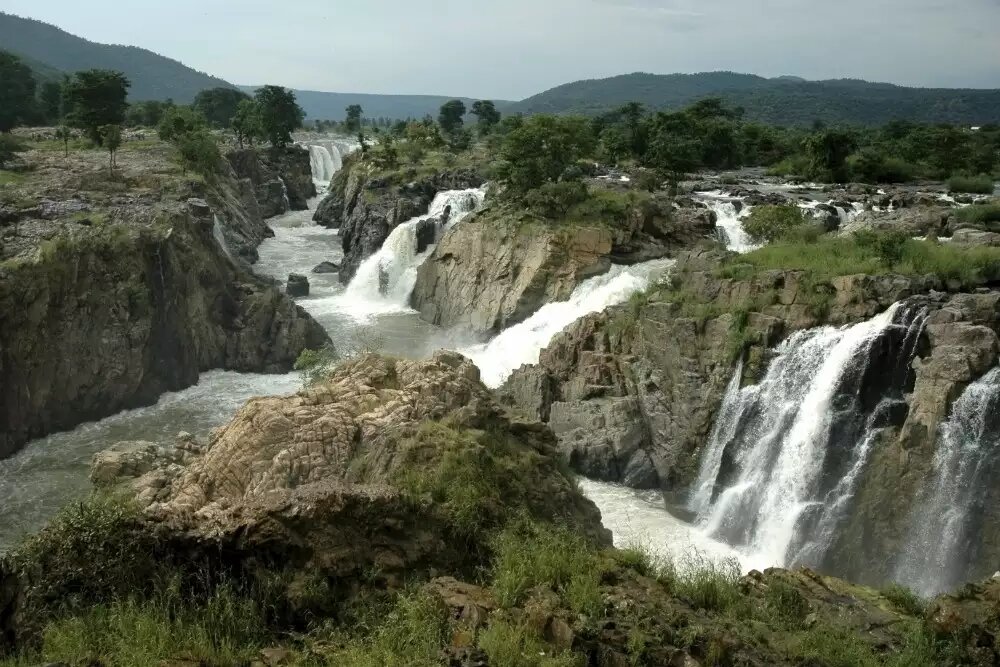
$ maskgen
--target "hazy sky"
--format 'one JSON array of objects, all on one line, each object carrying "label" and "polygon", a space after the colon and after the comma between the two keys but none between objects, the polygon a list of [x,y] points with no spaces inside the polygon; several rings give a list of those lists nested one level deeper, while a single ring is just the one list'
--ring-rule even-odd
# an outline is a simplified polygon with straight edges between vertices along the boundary
[{"label": "hazy sky", "polygon": [[4,11],[43,20],[95,42],[137,44],[238,84],[276,83],[292,87],[341,92],[416,93],[519,99],[567,81],[639,71],[661,73],[730,70],[768,75],[790,74],[810,78],[854,77],[912,85],[954,87],[1000,87],[1000,0],[603,0],[238,0],[1,0]]}]

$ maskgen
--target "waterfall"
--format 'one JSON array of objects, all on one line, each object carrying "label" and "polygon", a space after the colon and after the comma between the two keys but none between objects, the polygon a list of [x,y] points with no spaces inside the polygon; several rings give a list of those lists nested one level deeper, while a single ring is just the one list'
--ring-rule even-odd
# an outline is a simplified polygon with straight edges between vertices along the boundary
[{"label": "waterfall", "polygon": [[287,184],[283,178],[279,176],[278,179],[281,183],[282,189],[283,211],[287,212],[291,210],[290,200],[289,200]]},{"label": "waterfall", "polygon": [[320,140],[307,140],[299,144],[308,149],[310,154],[310,161],[313,181],[318,190],[325,190],[336,173],[342,169],[344,158],[359,148],[359,144],[355,141],[347,139],[324,139]]},{"label": "waterfall", "polygon": [[460,351],[473,360],[480,369],[483,382],[490,387],[499,387],[520,365],[537,363],[541,352],[555,336],[572,323],[588,314],[601,311],[610,306],[622,303],[635,294],[646,289],[672,266],[673,260],[654,260],[632,266],[615,265],[608,273],[583,281],[575,288],[567,301],[546,304],[527,320],[505,330],[487,343],[466,348]]},{"label": "waterfall", "polygon": [[751,207],[743,205],[741,199],[730,197],[720,191],[698,193],[698,198],[710,208],[717,216],[716,226],[719,234],[729,250],[740,253],[747,252],[756,248],[751,242],[743,227],[742,221],[750,214]]},{"label": "waterfall", "polygon": [[219,217],[216,214],[213,218],[213,237],[227,257],[234,262],[236,261],[225,239]]},{"label": "waterfall", "polygon": [[969,385],[954,404],[950,417],[940,428],[931,476],[912,512],[910,532],[895,572],[895,578],[911,587],[918,593],[929,597],[954,588],[967,579],[970,562],[976,550],[971,530],[988,486],[996,483],[994,477],[1000,434],[1000,368],[995,368],[979,380]]},{"label": "waterfall", "polygon": [[409,299],[417,278],[417,271],[433,250],[434,246],[447,230],[481,207],[485,197],[485,190],[481,188],[441,192],[435,197],[428,213],[405,222],[393,229],[379,251],[364,261],[346,290],[345,297],[350,300],[395,310],[406,310],[409,306]]},{"label": "waterfall", "polygon": [[688,503],[707,533],[743,551],[752,567],[819,565],[851,500],[879,431],[893,421],[911,380],[911,364],[926,318],[925,310],[897,305],[870,321],[843,328],[823,327],[797,332],[779,346],[764,378],[757,384],[740,389],[735,376],[725,396]]}]

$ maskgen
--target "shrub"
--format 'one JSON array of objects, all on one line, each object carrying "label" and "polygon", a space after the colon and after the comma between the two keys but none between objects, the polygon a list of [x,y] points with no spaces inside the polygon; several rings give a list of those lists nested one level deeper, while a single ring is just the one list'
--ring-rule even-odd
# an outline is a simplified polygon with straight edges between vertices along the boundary
[{"label": "shrub", "polygon": [[991,176],[984,174],[977,176],[956,175],[949,178],[948,185],[949,192],[956,193],[967,193],[990,194],[994,193],[995,185]]},{"label": "shrub", "polygon": [[588,195],[587,187],[579,181],[570,181],[568,182],[547,183],[528,192],[524,197],[524,202],[526,206],[544,217],[552,219],[561,219],[565,217],[572,207],[585,201]]},{"label": "shrub", "polygon": [[743,224],[746,232],[755,243],[773,242],[787,234],[793,229],[802,225],[806,222],[805,216],[798,207],[790,205],[767,205],[755,207]]},{"label": "shrub", "polygon": [[9,162],[13,161],[17,154],[26,151],[26,146],[16,137],[9,134],[0,134],[0,169],[4,169]]},{"label": "shrub", "polygon": [[880,589],[880,593],[894,605],[901,612],[917,617],[923,616],[925,609],[925,604],[923,600],[912,591],[900,585],[894,583]]},{"label": "shrub", "polygon": [[294,370],[303,372],[303,379],[306,386],[314,385],[326,378],[339,360],[339,356],[334,346],[330,343],[318,350],[303,350],[295,362]]},{"label": "shrub", "polygon": [[214,138],[204,128],[180,135],[176,140],[182,164],[185,168],[193,171],[208,179],[216,173],[221,157],[218,146]]},{"label": "shrub", "polygon": [[959,220],[964,223],[971,224],[987,224],[995,222],[1000,222],[1000,202],[994,200],[993,202],[973,205],[959,209],[956,214]]},{"label": "shrub", "polygon": [[850,160],[850,165],[854,178],[859,181],[870,183],[900,183],[912,181],[916,178],[918,170],[916,166],[898,158],[890,157],[874,149],[866,149],[859,153]]},{"label": "shrub", "polygon": [[479,640],[479,646],[488,655],[490,667],[581,667],[586,663],[582,656],[566,652],[554,651],[551,646],[547,645],[523,622],[519,623],[505,618],[493,620]]},{"label": "shrub", "polygon": [[203,115],[189,107],[176,106],[168,108],[161,118],[157,131],[161,140],[171,142],[179,140],[181,136],[205,128],[207,123]]}]

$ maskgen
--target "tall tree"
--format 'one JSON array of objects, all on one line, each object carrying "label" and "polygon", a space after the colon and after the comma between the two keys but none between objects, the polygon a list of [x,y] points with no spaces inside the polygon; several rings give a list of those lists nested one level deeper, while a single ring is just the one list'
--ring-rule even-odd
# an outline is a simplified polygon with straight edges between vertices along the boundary
[{"label": "tall tree", "polygon": [[48,81],[42,84],[39,94],[40,110],[46,122],[51,123],[55,123],[61,120],[63,115],[62,90],[62,84],[52,81]]},{"label": "tall tree", "polygon": [[227,128],[231,126],[232,119],[236,114],[240,102],[250,99],[249,95],[235,89],[223,87],[217,87],[199,92],[192,105],[194,109],[200,111],[211,125],[221,128]]},{"label": "tall tree", "polygon": [[265,138],[275,147],[283,147],[292,142],[291,133],[302,125],[305,113],[297,103],[294,92],[279,86],[268,85],[256,91],[255,100],[259,110],[260,127]]},{"label": "tall tree", "polygon": [[850,131],[835,129],[827,129],[815,133],[806,140],[806,147],[810,162],[810,177],[822,180],[833,180],[839,182],[846,182],[849,176],[848,172],[847,159],[855,149],[857,145],[856,137]]},{"label": "tall tree", "polygon": [[588,121],[582,118],[540,115],[531,117],[504,137],[500,153],[502,160],[498,170],[513,194],[522,194],[546,184],[557,182],[565,177],[577,161],[592,151],[594,144]]},{"label": "tall tree", "polygon": [[457,130],[462,128],[464,122],[463,118],[466,112],[466,105],[460,100],[454,99],[443,104],[440,110],[438,121],[443,131],[447,134],[452,134]]},{"label": "tall tree", "polygon": [[5,51],[0,51],[0,132],[9,132],[17,125],[24,122],[29,118],[33,111],[35,97],[36,83],[30,68],[17,57]]},{"label": "tall tree", "polygon": [[346,108],[345,130],[349,133],[354,133],[360,131],[362,120],[363,110],[361,106],[354,103]]},{"label": "tall tree", "polygon": [[489,134],[496,125],[500,122],[501,118],[500,112],[496,110],[494,102],[489,100],[481,100],[473,103],[471,113],[479,118],[477,124],[480,135],[484,135]]},{"label": "tall tree", "polygon": [[259,106],[254,100],[248,99],[240,102],[238,106],[235,114],[231,121],[231,125],[236,135],[237,140],[241,149],[244,147],[244,143],[248,143],[252,146],[255,140],[261,136],[262,132],[260,121]]},{"label": "tall tree", "polygon": [[121,125],[124,121],[127,108],[126,100],[130,81],[120,72],[97,69],[77,72],[65,86],[64,95],[68,120],[71,125],[83,129],[89,138],[96,144],[101,145],[102,141],[100,128],[106,125]]}]

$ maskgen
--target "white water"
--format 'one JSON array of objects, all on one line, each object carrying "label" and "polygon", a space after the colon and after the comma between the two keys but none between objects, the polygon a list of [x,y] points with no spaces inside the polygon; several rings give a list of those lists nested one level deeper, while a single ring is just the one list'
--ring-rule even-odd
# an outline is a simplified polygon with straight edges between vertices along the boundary
[{"label": "white water", "polygon": [[225,239],[219,218],[216,214],[213,220],[213,237],[224,253],[231,261],[236,261]]},{"label": "white water", "polygon": [[[707,534],[737,547],[745,556],[745,562],[755,568],[789,565],[797,528],[805,512],[819,510],[824,500],[820,485],[835,416],[833,400],[846,375],[857,370],[856,365],[863,362],[874,339],[891,326],[897,307],[867,322],[843,328],[824,327],[796,333],[781,345],[762,382],[727,395],[719,417],[733,422],[717,424],[702,468],[690,506],[701,511],[701,522]],[[706,496],[722,484],[719,476],[723,451],[736,440],[742,445],[731,454],[735,471],[732,480],[706,509]]]},{"label": "white water", "polygon": [[309,150],[312,175],[313,180],[319,192],[325,192],[335,174],[343,168],[343,159],[359,148],[359,144],[355,141],[343,138],[317,139],[303,141],[299,143]]},{"label": "white water", "polygon": [[[441,192],[435,197],[428,213],[405,222],[394,228],[380,250],[362,263],[346,291],[344,301],[349,304],[349,311],[357,317],[365,319],[375,314],[384,313],[410,312],[410,296],[416,283],[418,269],[430,255],[435,245],[447,230],[459,223],[482,206],[485,196],[485,188]],[[434,242],[419,254],[417,233],[421,223],[431,220],[440,220],[448,213],[447,223],[437,225]]]},{"label": "white water", "polygon": [[[758,247],[751,242],[743,227],[743,221],[750,213],[751,207],[743,205],[739,198],[732,197],[721,191],[711,191],[699,193],[695,196],[717,214],[716,225],[724,240],[728,249],[740,253],[745,253]],[[741,203],[741,209],[737,211],[737,203]]]},{"label": "white water", "polygon": [[481,371],[483,382],[490,387],[499,387],[520,365],[537,363],[541,352],[555,336],[573,322],[587,315],[624,302],[633,295],[647,288],[663,276],[672,264],[673,260],[654,260],[630,267],[615,265],[608,273],[586,280],[578,285],[567,301],[546,304],[527,320],[505,330],[487,343],[468,347],[459,351],[474,361]]},{"label": "white water", "polygon": [[660,494],[653,492],[639,492],[623,487],[580,478],[580,485],[586,496],[596,504],[602,513],[602,524],[612,532],[615,545],[620,548],[641,547],[661,558],[673,562],[681,572],[688,566],[698,568],[708,563],[718,563],[722,561],[739,561],[742,570],[747,571],[740,553],[723,543],[711,539],[697,528],[673,516],[668,510]]},{"label": "white water", "polygon": [[995,484],[992,474],[1000,440],[997,419],[1000,406],[1000,368],[995,368],[979,380],[969,385],[953,406],[950,418],[941,426],[930,480],[912,514],[912,528],[894,576],[922,595],[929,597],[954,588],[966,579],[969,556],[972,549],[971,521],[975,506],[988,493],[983,486]]}]

